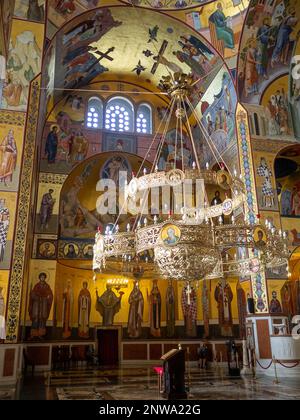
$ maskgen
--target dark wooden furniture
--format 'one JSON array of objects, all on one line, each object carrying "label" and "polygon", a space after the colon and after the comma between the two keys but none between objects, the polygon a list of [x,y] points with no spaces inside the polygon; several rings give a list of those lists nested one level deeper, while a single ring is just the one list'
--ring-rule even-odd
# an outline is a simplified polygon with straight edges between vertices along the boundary
[{"label": "dark wooden furniture", "polygon": [[27,368],[30,366],[31,366],[32,372],[32,377],[34,374],[35,364],[34,360],[30,357],[26,348],[23,349],[24,368],[24,374],[28,373],[27,372]]},{"label": "dark wooden furniture", "polygon": [[169,400],[187,399],[187,395],[185,387],[185,350],[181,349],[173,349],[161,357],[161,359],[163,362],[164,388],[163,397]]}]

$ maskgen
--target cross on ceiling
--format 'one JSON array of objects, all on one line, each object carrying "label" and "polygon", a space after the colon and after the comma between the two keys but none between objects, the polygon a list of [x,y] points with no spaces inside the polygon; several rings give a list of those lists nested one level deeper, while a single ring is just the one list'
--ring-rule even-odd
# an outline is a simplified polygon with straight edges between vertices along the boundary
[{"label": "cross on ceiling", "polygon": [[115,60],[109,54],[115,50],[115,47],[111,47],[104,53],[98,50],[93,53],[98,55],[98,59],[88,68],[87,72],[88,72],[94,68],[102,59],[106,59],[110,61],[111,61]]},{"label": "cross on ceiling", "polygon": [[99,56],[100,60],[104,59],[105,58],[110,61],[113,61],[114,60],[109,54],[115,50],[115,47],[112,47],[110,48],[104,53],[100,51],[97,49],[98,50],[94,53],[97,54]]},{"label": "cross on ceiling", "polygon": [[168,45],[168,41],[164,40],[159,51],[158,55],[152,58],[156,61],[155,62],[151,70],[151,73],[154,75],[156,72],[159,65],[161,64],[159,60],[162,58],[165,52]]}]

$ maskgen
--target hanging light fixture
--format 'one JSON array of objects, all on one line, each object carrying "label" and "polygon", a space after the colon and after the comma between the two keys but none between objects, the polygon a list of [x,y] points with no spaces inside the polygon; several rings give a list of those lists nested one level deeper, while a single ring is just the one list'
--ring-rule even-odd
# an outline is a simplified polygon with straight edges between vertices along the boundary
[{"label": "hanging light fixture", "polygon": [[[253,223],[249,223],[247,216],[247,206],[244,184],[236,169],[231,173],[202,123],[189,99],[189,95],[193,87],[193,78],[189,75],[175,72],[174,76],[164,77],[163,86],[168,93],[171,99],[164,121],[165,126],[161,137],[157,132],[149,148],[149,152],[157,140],[158,144],[151,171],[144,170],[145,159],[138,172],[125,187],[125,201],[128,208],[135,208],[134,203],[139,202],[138,211],[134,212],[135,220],[133,226],[127,224],[126,231],[120,232],[118,225],[119,216],[113,228],[107,230],[104,234],[97,232],[95,240],[93,268],[95,272],[111,271],[127,273],[136,279],[156,277],[181,281],[196,281],[207,278],[220,278],[226,275],[248,276],[270,266],[274,267],[286,264],[289,256],[287,235],[268,223],[266,228],[261,226],[258,219]],[[191,117],[196,121],[209,148],[219,168],[214,171],[208,164],[201,161],[189,122]],[[174,150],[173,161],[167,165],[167,170],[159,170],[159,163],[172,115],[176,120],[176,135],[173,146]],[[226,189],[227,195],[224,201],[216,200],[209,204],[207,190],[214,188]],[[188,134],[192,148],[193,162],[187,163],[184,154],[184,128]],[[150,191],[158,191],[158,205],[151,217],[148,215]],[[188,200],[182,193],[183,201],[177,199],[178,192],[185,192],[189,187],[191,193]],[[169,202],[165,202],[165,193],[172,189]],[[264,239],[256,239],[259,231]]]}]

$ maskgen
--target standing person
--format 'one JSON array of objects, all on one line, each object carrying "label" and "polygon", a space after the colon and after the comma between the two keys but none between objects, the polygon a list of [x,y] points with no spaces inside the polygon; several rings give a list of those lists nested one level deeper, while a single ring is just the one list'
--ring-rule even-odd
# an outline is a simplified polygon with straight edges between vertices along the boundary
[{"label": "standing person", "polygon": [[144,306],[144,299],[142,293],[139,288],[139,283],[136,281],[134,287],[129,297],[129,302],[128,300],[130,306],[129,310],[128,325],[128,333],[129,337],[134,338],[139,338],[142,333],[142,326]]},{"label": "standing person", "polygon": [[257,169],[257,174],[264,179],[263,185],[262,188],[262,206],[266,208],[269,208],[274,206],[274,192],[272,186],[272,172],[270,168],[268,166],[265,158],[261,156],[260,164]]},{"label": "standing person", "polygon": [[72,160],[73,153],[73,149],[75,137],[75,131],[72,131],[72,132],[68,139],[68,156],[67,158],[68,162],[73,163]]},{"label": "standing person", "polygon": [[202,369],[202,368],[205,369],[207,368],[208,348],[207,348],[206,344],[202,344],[204,345],[200,345],[197,352],[198,354],[198,367]]},{"label": "standing person", "polygon": [[88,338],[89,336],[89,326],[91,307],[91,297],[90,293],[88,289],[88,284],[85,280],[82,285],[83,287],[79,294],[78,299],[78,336],[82,338]]},{"label": "standing person", "polygon": [[44,19],[45,12],[44,11],[44,5],[40,5],[38,0],[29,0],[29,4],[27,14],[27,19],[29,20],[33,20],[38,22],[42,22]]},{"label": "standing person", "polygon": [[160,337],[161,335],[160,325],[161,323],[161,295],[159,289],[158,290],[157,280],[153,280],[153,286],[151,292],[149,297],[148,295],[149,306],[150,328],[150,334],[155,337]]},{"label": "standing person", "polygon": [[118,313],[121,307],[121,300],[124,292],[120,292],[118,298],[113,291],[111,285],[107,284],[106,287],[106,291],[99,297],[97,289],[96,292],[97,301],[96,305],[96,309],[101,315],[103,319],[103,326],[109,326],[113,325],[114,319],[115,314]]},{"label": "standing person", "polygon": [[54,126],[48,135],[46,140],[45,151],[45,156],[47,156],[48,162],[48,164],[52,164],[55,163],[57,153],[58,143],[58,137],[57,133],[58,129],[57,126]]},{"label": "standing person", "polygon": [[5,340],[6,336],[5,317],[5,305],[4,298],[2,293],[3,289],[4,288],[0,287],[0,340]]},{"label": "standing person", "polygon": [[183,288],[181,299],[182,310],[184,317],[185,333],[187,337],[197,337],[197,298],[195,289],[188,284]]},{"label": "standing person", "polygon": [[299,216],[300,214],[300,192],[296,186],[294,186],[292,190],[291,202],[292,208],[292,215]]},{"label": "standing person", "polygon": [[258,30],[257,35],[258,45],[258,49],[260,53],[260,57],[259,64],[257,68],[259,75],[265,79],[268,79],[268,72],[267,74],[269,58],[268,55],[268,49],[270,38],[271,33],[270,18],[268,17],[263,20],[263,24],[262,25]]},{"label": "standing person", "polygon": [[256,41],[253,37],[248,42],[248,47],[246,55],[245,66],[245,84],[244,88],[246,98],[250,94],[258,94],[258,76],[257,67],[260,63],[257,60],[257,56]]},{"label": "standing person", "polygon": [[173,337],[175,333],[175,291],[172,282],[172,280],[169,280],[167,289],[166,294],[166,333],[169,338]]},{"label": "standing person", "polygon": [[224,281],[218,283],[215,289],[214,296],[217,303],[218,311],[219,324],[221,331],[221,336],[232,336],[232,328],[233,324],[232,311],[232,306],[231,308],[233,297],[233,293],[229,284]]},{"label": "standing person", "polygon": [[67,284],[65,289],[63,293],[63,309],[62,314],[63,334],[63,338],[68,338],[71,336],[72,328],[72,316],[74,299],[72,286],[71,281],[72,280],[67,280]]},{"label": "standing person", "polygon": [[10,219],[9,209],[5,206],[6,200],[4,199],[0,199],[0,262],[3,262],[4,258],[7,241]]},{"label": "standing person", "polygon": [[56,201],[52,196],[52,195],[54,191],[53,189],[49,189],[48,193],[45,193],[42,198],[40,210],[40,220],[41,230],[47,229],[48,227],[49,222],[52,215],[53,209],[54,206]]},{"label": "standing person", "polygon": [[6,80],[6,60],[4,56],[3,57],[2,52],[0,52],[0,106],[1,108],[2,100],[3,90]]},{"label": "standing person", "polygon": [[46,281],[47,275],[43,272],[39,274],[39,281],[30,292],[29,305],[29,315],[32,323],[30,335],[32,339],[36,337],[41,338],[46,335],[46,323],[49,317],[53,301],[53,293],[50,287]]},{"label": "standing person", "polygon": [[209,336],[209,328],[210,308],[210,292],[207,286],[207,281],[205,280],[203,281],[202,298],[202,310],[203,314],[204,332],[204,338],[210,337]]},{"label": "standing person", "polygon": [[270,302],[270,309],[269,307],[270,313],[282,313],[282,309],[281,304],[277,297],[277,293],[276,291],[272,291],[272,298]]},{"label": "standing person", "polygon": [[8,182],[12,182],[13,174],[16,168],[17,158],[17,148],[16,143],[14,138],[14,134],[13,130],[9,130],[8,134],[3,140],[0,146],[0,182],[4,182],[5,187]]},{"label": "standing person", "polygon": [[276,39],[276,43],[273,52],[271,60],[271,67],[280,62],[285,65],[289,64],[288,63],[288,56],[290,41],[290,36],[298,23],[298,19],[296,15],[296,8],[292,6],[288,8],[286,15],[281,22],[280,22]]}]

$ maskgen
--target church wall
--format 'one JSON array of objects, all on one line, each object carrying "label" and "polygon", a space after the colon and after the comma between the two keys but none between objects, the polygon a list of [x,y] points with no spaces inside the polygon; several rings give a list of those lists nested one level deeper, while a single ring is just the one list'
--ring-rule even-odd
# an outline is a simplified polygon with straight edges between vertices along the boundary
[{"label": "church wall", "polygon": [[9,282],[9,270],[0,270],[0,290],[2,287],[2,292],[1,294],[4,299],[4,304],[6,308],[7,303],[7,299]]},{"label": "church wall", "polygon": [[[0,189],[0,199],[4,201],[2,205],[3,211],[3,220],[7,222],[1,225],[2,245],[1,245],[3,254],[0,260],[0,270],[1,274],[0,287],[3,287],[2,294],[4,298],[5,307],[7,306],[9,283],[9,277],[11,265],[12,249],[15,230],[15,221],[18,196],[18,192],[20,169],[22,158],[23,139],[24,131],[24,115],[11,111],[6,111],[0,110],[0,144],[2,147],[0,153],[1,176]],[[5,147],[10,141],[14,150],[13,155],[5,154]],[[8,228],[4,226],[8,221]]]},{"label": "church wall", "polygon": [[[6,45],[10,45],[7,58],[7,78],[8,84],[3,93],[0,115],[0,139],[1,145],[5,145],[10,134],[12,137],[15,150],[13,160],[10,164],[11,168],[7,168],[7,158],[2,150],[0,159],[3,170],[3,175],[7,169],[12,172],[12,178],[8,177],[1,180],[0,189],[0,198],[5,200],[5,205],[9,212],[9,227],[7,235],[7,241],[4,254],[4,260],[0,262],[1,276],[1,287],[4,286],[3,296],[5,297],[5,303],[7,303],[8,293],[9,270],[11,266],[11,255],[14,236],[15,220],[18,196],[20,170],[22,162],[24,130],[25,126],[25,114],[16,111],[26,111],[29,85],[30,80],[39,72],[41,63],[41,58],[44,39],[43,25],[33,24],[24,20],[12,19],[14,8],[14,1],[4,1],[2,5],[1,13],[6,15],[6,23],[0,27],[5,33]],[[34,43],[30,46],[31,40]],[[4,111],[8,109],[12,111]]]},{"label": "church wall", "polygon": [[[258,203],[260,211],[264,210],[271,211],[278,211],[278,202],[276,186],[276,181],[274,171],[274,159],[275,157],[273,153],[269,153],[267,152],[254,152],[255,177],[256,181],[256,186],[258,199]],[[266,170],[269,170],[269,177],[270,185],[267,183],[264,170],[266,164]],[[266,190],[269,195],[268,197],[266,194]]]},{"label": "church wall", "polygon": [[[18,291],[15,286],[10,290],[10,278],[15,261],[12,257],[16,243],[16,214],[20,211],[19,202],[21,169],[24,163],[23,158],[27,105],[31,80],[40,72],[44,40],[44,25],[39,23],[27,20],[27,13],[29,2],[17,0],[1,2],[2,11],[8,19],[1,27],[6,34],[7,49],[6,72],[6,81],[3,92],[0,113],[0,145],[4,147],[9,141],[15,151],[8,156],[3,147],[0,153],[1,176],[0,189],[0,199],[5,199],[5,206],[9,213],[9,225],[3,261],[0,261],[0,268],[1,274],[0,287],[4,286],[4,296],[7,311],[9,306],[9,299],[14,299],[14,310],[17,306],[22,292],[22,286],[18,283]],[[18,331],[12,326],[14,339]],[[5,173],[13,175],[2,178]],[[15,311],[14,316],[18,319],[18,315]],[[26,282],[26,272],[23,281]],[[20,265],[18,270],[23,271]],[[30,188],[26,191],[30,194]],[[26,226],[27,220],[23,220]],[[25,264],[23,259],[21,265]],[[31,141],[36,140],[31,137]]]},{"label": "church wall", "polygon": [[[269,301],[271,302],[273,293],[276,292],[276,300],[277,298],[280,303],[281,307],[281,311],[283,306],[281,291],[283,286],[286,282],[286,279],[280,280],[279,279],[273,280],[268,279],[268,289]],[[278,312],[281,313],[279,306],[278,308]]]},{"label": "church wall", "polygon": [[34,7],[30,7],[30,0],[15,0],[14,12],[13,13],[15,17],[26,20],[37,22],[44,22],[45,18],[45,1],[47,0],[38,0],[38,8]]},{"label": "church wall", "polygon": [[1,4],[0,5],[0,20],[1,24],[0,31],[0,53],[7,58],[9,47],[10,34],[12,21],[13,11],[15,0],[2,0]]},{"label": "church wall", "polygon": [[44,25],[37,23],[16,19],[14,17],[12,24],[10,43],[11,47],[8,55],[7,66],[7,72],[8,84],[3,94],[2,109],[7,109],[26,112],[30,81],[41,71],[41,63],[43,51],[44,35]]},{"label": "church wall", "polygon": [[[96,309],[96,290],[100,297],[106,289],[106,281],[113,278],[124,278],[124,276],[99,274],[94,282],[91,270],[73,267],[66,266],[64,262],[31,260],[30,269],[30,283],[26,301],[26,327],[31,325],[28,312],[29,293],[38,280],[38,276],[42,271],[47,274],[47,282],[51,288],[54,296],[50,314],[47,323],[48,330],[46,340],[64,340],[62,327],[63,313],[63,294],[66,289],[68,282],[70,282],[72,291],[73,301],[70,313],[70,317],[72,328],[72,335],[69,339],[79,339],[77,330],[78,326],[78,298],[83,282],[87,281],[91,299],[90,330],[90,338],[93,337],[93,328],[102,324],[102,317]],[[219,329],[218,310],[217,303],[214,297],[215,289],[218,284],[218,280],[206,281],[209,292],[210,309],[209,313],[210,323],[210,334],[216,338],[221,338]],[[114,318],[114,325],[122,325],[124,338],[127,330],[129,306],[128,299],[133,287],[133,280],[129,279],[128,287],[120,289],[124,294],[122,298],[121,308]],[[143,327],[143,334],[141,339],[150,338],[149,331],[149,304],[147,296],[149,296],[152,288],[152,280],[141,279],[140,288],[144,298]],[[184,337],[184,321],[181,304],[182,282],[174,282],[176,301],[175,315],[176,323],[176,330],[175,337],[180,336]],[[227,280],[233,293],[233,298],[231,305],[233,324],[238,324],[239,316],[236,288],[238,279],[232,279]],[[158,279],[158,287],[160,291],[162,300],[161,311],[161,322],[162,332],[166,324],[166,318],[165,297],[167,285],[167,281]],[[203,325],[202,284],[200,280],[197,290],[197,326]],[[248,280],[241,284],[246,296],[250,291],[250,284]],[[29,338],[31,328],[26,328],[25,339]],[[234,334],[238,335],[238,330],[234,328]],[[201,328],[200,337],[204,334]],[[114,290],[118,297],[118,292]]]},{"label": "church wall", "polygon": [[[282,138],[278,137],[276,140],[266,139],[263,143],[255,138],[252,139],[256,184],[258,199],[260,219],[263,225],[267,219],[277,228],[288,232],[289,238],[289,245],[291,253],[297,246],[297,233],[300,229],[300,224],[297,217],[285,217],[282,213],[282,205],[280,193],[286,189],[289,189],[297,183],[297,175],[292,175],[282,179],[276,179],[275,168],[275,160],[280,154],[280,150],[292,143],[285,141],[287,137]],[[266,269],[266,273],[268,296],[269,305],[272,300],[272,292],[276,292],[277,298],[283,310],[282,293],[282,288],[288,278],[288,271],[286,265],[275,269],[271,267]],[[275,81],[269,89],[273,92],[282,86],[282,79],[278,79],[278,86]],[[292,157],[295,156],[292,144],[289,150]],[[289,151],[285,153],[289,157]],[[262,164],[265,168],[262,172]],[[273,198],[273,203],[269,200]],[[268,187],[268,193],[265,192]],[[285,82],[288,80],[284,77]],[[291,137],[292,142],[294,137]]]},{"label": "church wall", "polygon": [[[57,327],[61,321],[61,297],[68,275],[74,283],[74,295],[78,294],[84,279],[88,279],[91,295],[95,296],[95,287],[92,282],[91,273],[63,266],[56,261],[59,249],[58,238],[58,224],[60,192],[66,176],[74,167],[66,165],[64,158],[66,144],[63,145],[66,132],[60,127],[59,136],[62,158],[57,166],[48,165],[43,152],[47,135],[53,124],[62,126],[63,122],[58,114],[62,111],[67,114],[68,130],[81,130],[88,141],[89,147],[85,159],[102,152],[104,133],[85,129],[84,122],[87,100],[89,93],[83,92],[83,103],[79,111],[75,110],[63,100],[55,107],[48,118],[40,144],[41,152],[39,182],[36,207],[34,247],[30,269],[28,290],[37,280],[40,270],[49,272],[49,283],[55,295],[55,300],[53,304],[49,318],[49,323],[58,322]],[[23,31],[28,30],[35,38],[37,46],[30,57],[35,66],[40,67],[43,45],[43,25],[35,22],[26,22],[20,19],[25,19],[28,11],[22,2],[18,0],[15,9],[15,17],[12,29],[12,46],[16,48],[17,38]],[[54,24],[57,28],[79,13],[87,9],[86,2],[81,2],[81,7],[76,1],[76,10],[71,13],[63,13],[54,10],[54,1],[49,0],[50,9],[49,18],[51,22],[48,26],[49,33],[53,34]],[[41,201],[42,197],[50,188],[54,190],[53,197],[56,199],[50,225],[43,231],[39,223]],[[272,95],[279,89],[283,89],[286,97],[288,90],[288,80],[286,75],[280,76],[271,87],[266,89],[260,101],[257,101],[257,109],[266,109]],[[11,71],[13,76],[22,83],[22,98],[13,105],[4,102],[4,107],[22,111],[26,110],[26,94],[29,85],[22,74],[12,66]],[[273,168],[274,154],[267,152],[254,153],[255,172],[258,196],[258,201],[262,204],[262,197],[263,179],[256,172],[262,157],[266,158],[268,165]],[[269,218],[274,220],[275,225],[282,226],[277,212],[278,206],[276,193],[274,207],[269,208],[259,203],[262,219]],[[211,320],[217,324],[218,313],[217,306],[214,297],[214,291],[217,283],[213,281],[210,286]],[[142,156],[151,139],[147,136],[137,136],[137,154]],[[238,318],[236,291],[236,279],[228,279],[234,295],[232,304],[233,316],[235,323]],[[112,90],[116,89],[116,83],[109,81],[109,74],[104,74],[103,82],[91,86],[95,88]],[[154,112],[155,130],[160,122],[158,109],[165,104],[160,98],[150,98],[154,103]],[[116,323],[127,323],[128,308],[125,304],[115,319]],[[201,16],[204,31],[207,35],[207,18],[216,5],[212,4],[205,9],[205,15]],[[198,318],[201,323],[203,319],[202,295],[200,287],[197,291],[198,301]],[[52,244],[53,254],[47,260],[42,258],[45,247],[45,242]],[[129,94],[135,103],[144,101],[148,102],[150,96]],[[144,280],[141,284],[143,294],[146,301],[147,291],[151,291],[151,282]],[[18,150],[22,148],[22,134],[20,130],[15,129],[15,133]],[[92,308],[91,322],[100,322],[100,315]],[[228,153],[231,162],[235,161],[237,150],[233,147]],[[177,319],[178,323],[182,323],[183,319],[179,298]],[[230,137],[222,140],[229,143],[236,142],[235,133]],[[119,82],[118,87],[127,91],[131,85]],[[144,323],[148,321],[148,306],[146,303],[144,314]],[[165,283],[159,281],[159,287],[164,297]],[[236,8],[230,8],[228,13],[234,17],[237,15]],[[227,49],[224,54],[228,58],[233,56],[234,52]],[[128,298],[131,288],[125,289],[124,303]],[[234,91],[230,96],[235,106],[237,101]],[[111,95],[101,91],[101,96],[105,99]],[[272,188],[276,191],[274,176],[272,174]],[[55,42],[49,59],[55,55]],[[245,283],[241,286],[249,291],[249,283]],[[77,310],[75,301],[74,312],[74,318],[76,319]],[[104,290],[104,283],[99,288],[99,294]],[[271,282],[268,286],[269,292],[274,287]],[[52,98],[48,104],[48,111],[53,103]],[[178,284],[178,293],[180,297],[181,286]],[[28,310],[25,322],[29,323]],[[48,85],[54,84],[53,80],[48,80]],[[9,237],[13,238],[13,232],[10,230]],[[163,309],[162,318],[164,323],[165,314]],[[32,67],[32,75],[37,73]],[[285,135],[290,135],[287,128]],[[234,40],[236,45],[238,37]],[[223,74],[228,74],[226,69]],[[11,209],[13,215],[13,203]],[[9,194],[10,190],[4,193]],[[16,174],[18,169],[17,163]]]},{"label": "church wall", "polygon": [[[240,48],[240,54],[238,68],[238,86],[240,101],[247,103],[254,103],[258,104],[260,101],[260,96],[268,85],[279,76],[288,71],[293,51],[293,47],[300,27],[300,21],[299,0],[294,0],[286,3],[282,2],[260,2],[256,0],[252,0],[250,3],[243,31]],[[289,36],[283,35],[279,29],[280,24],[286,16],[290,16],[289,26],[290,32]],[[266,50],[263,49],[257,37],[265,33],[266,29],[268,31],[267,42],[268,45]],[[260,66],[251,66],[250,61],[253,54],[257,54],[261,62]],[[292,13],[296,14],[291,17]]]}]

